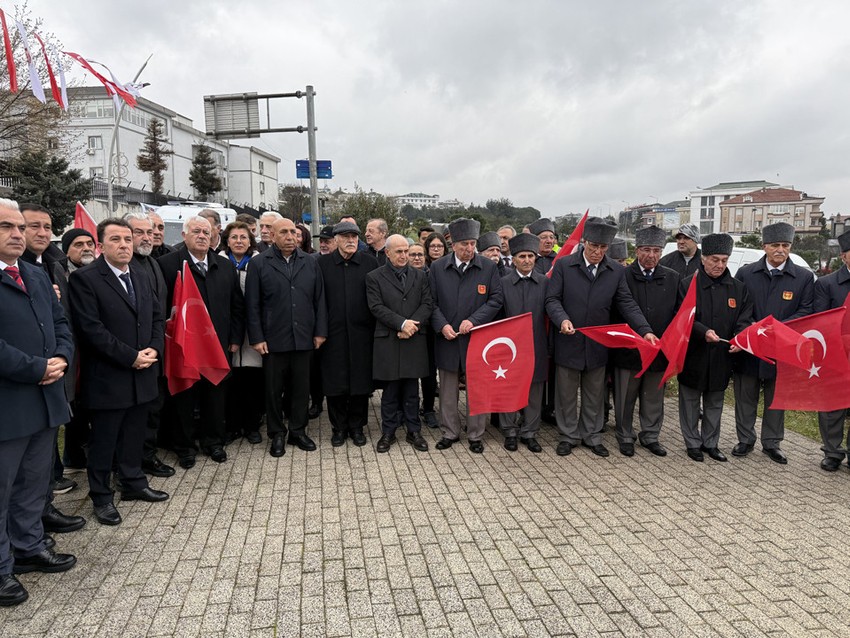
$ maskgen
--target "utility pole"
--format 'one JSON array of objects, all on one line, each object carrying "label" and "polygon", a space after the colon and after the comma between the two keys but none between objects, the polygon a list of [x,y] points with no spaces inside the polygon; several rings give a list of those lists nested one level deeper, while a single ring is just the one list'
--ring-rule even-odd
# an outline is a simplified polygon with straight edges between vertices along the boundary
[{"label": "utility pole", "polygon": [[314,237],[319,235],[321,228],[321,219],[319,210],[318,197],[317,168],[316,161],[317,157],[316,148],[316,135],[314,107],[314,91],[312,85],[307,85],[305,93],[306,97],[307,119],[308,147],[308,154],[310,181],[311,219],[311,235]]}]

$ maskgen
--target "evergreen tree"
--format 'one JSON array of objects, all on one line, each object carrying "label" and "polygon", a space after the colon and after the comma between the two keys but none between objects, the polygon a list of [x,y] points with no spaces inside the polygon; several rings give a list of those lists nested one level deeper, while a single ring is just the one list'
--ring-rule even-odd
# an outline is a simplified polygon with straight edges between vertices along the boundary
[{"label": "evergreen tree", "polygon": [[221,180],[216,172],[216,166],[212,154],[212,149],[205,145],[201,145],[197,150],[193,160],[189,175],[190,182],[197,193],[200,200],[207,201],[211,195],[222,190],[222,185]]},{"label": "evergreen tree", "polygon": [[154,118],[150,122],[142,149],[136,159],[137,166],[140,170],[151,174],[151,188],[153,193],[161,194],[164,181],[163,173],[168,169],[167,157],[174,152],[164,145],[165,140],[162,121]]}]

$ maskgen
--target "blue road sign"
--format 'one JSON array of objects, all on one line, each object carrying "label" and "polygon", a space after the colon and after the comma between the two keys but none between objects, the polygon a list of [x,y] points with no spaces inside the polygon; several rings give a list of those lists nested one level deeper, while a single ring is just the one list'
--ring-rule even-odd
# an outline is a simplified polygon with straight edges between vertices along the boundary
[{"label": "blue road sign", "polygon": [[[330,160],[316,160],[317,179],[332,179],[332,164]],[[296,160],[296,179],[309,179],[309,160]]]}]

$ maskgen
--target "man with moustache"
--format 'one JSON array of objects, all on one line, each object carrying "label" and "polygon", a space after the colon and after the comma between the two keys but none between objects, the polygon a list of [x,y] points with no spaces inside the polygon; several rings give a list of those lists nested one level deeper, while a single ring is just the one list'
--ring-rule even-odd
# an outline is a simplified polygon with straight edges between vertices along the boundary
[{"label": "man with moustache", "polygon": [[132,229],[121,219],[107,219],[98,224],[97,231],[101,255],[94,263],[74,272],[69,280],[72,317],[80,351],[80,401],[88,411],[91,424],[88,465],[89,493],[97,520],[103,525],[118,525],[123,519],[114,504],[111,482],[113,467],[117,468],[122,500],[165,501],[169,494],[151,488],[141,467],[148,410],[158,394],[156,365],[164,349],[164,320],[159,302],[155,299],[147,276],[132,267]]},{"label": "man with moustache", "polygon": [[79,228],[73,228],[65,232],[62,237],[62,249],[67,257],[68,274],[75,270],[91,263],[95,260],[96,256],[95,251],[95,239],[89,231]]},{"label": "man with moustache", "polygon": [[330,254],[337,248],[337,243],[333,232],[334,226],[332,225],[325,225],[320,231],[319,235],[312,236],[319,239],[319,250],[313,254],[317,259],[318,256]]},{"label": "man with moustache", "polygon": [[246,279],[245,292],[249,344],[264,357],[266,415],[271,457],[280,457],[285,453],[284,438],[287,432],[283,419],[284,401],[288,403],[290,412],[288,442],[305,451],[316,450],[315,442],[307,435],[310,370],[313,351],[321,347],[328,335],[328,314],[321,271],[317,261],[297,247],[295,223],[288,219],[278,219],[271,229],[274,246],[252,260]]},{"label": "man with moustache", "polygon": [[551,267],[554,261],[556,254],[553,249],[556,242],[555,228],[553,222],[547,218],[541,218],[529,225],[529,232],[534,235],[538,236],[540,243],[538,251],[538,258],[536,262],[535,267],[538,271],[545,275]]},{"label": "man with moustache", "polygon": [[[184,261],[188,262],[190,271],[210,316],[220,346],[229,362],[230,353],[237,352],[243,340],[245,327],[244,300],[236,270],[229,259],[210,251],[212,228],[207,219],[196,215],[185,220],[183,226],[184,246],[177,251],[164,256],[158,260],[163,273],[168,291],[166,307],[171,308],[177,274],[182,272]],[[174,434],[174,446],[182,468],[189,469],[195,465],[197,450],[195,445],[194,414],[196,404],[200,409],[200,429],[197,434],[201,450],[217,463],[227,461],[227,455],[224,449],[226,434],[226,378],[216,386],[203,377],[190,388],[174,395],[174,404],[177,411],[179,426]]]},{"label": "man with moustache", "polygon": [[161,216],[153,211],[146,214],[151,221],[153,226],[153,246],[151,255],[155,260],[163,255],[174,251],[173,247],[164,243],[165,224]]}]

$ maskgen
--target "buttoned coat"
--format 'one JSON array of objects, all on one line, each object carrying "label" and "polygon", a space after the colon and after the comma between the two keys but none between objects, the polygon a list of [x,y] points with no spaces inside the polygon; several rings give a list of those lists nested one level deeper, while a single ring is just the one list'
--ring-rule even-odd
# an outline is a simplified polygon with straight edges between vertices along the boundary
[{"label": "buttoned coat", "polygon": [[317,262],[323,278],[327,308],[327,340],[319,351],[322,374],[323,391],[326,396],[357,395],[367,395],[373,390],[372,375],[372,343],[375,327],[375,320],[369,309],[366,294],[366,279],[368,273],[379,267],[376,259],[369,252],[356,252],[346,261],[337,249],[329,254],[319,257]]},{"label": "buttoned coat", "polygon": [[103,255],[94,262],[73,272],[69,280],[72,320],[80,353],[80,380],[78,400],[89,409],[115,410],[128,408],[154,400],[158,396],[157,365],[139,371],[132,367],[140,351],[150,347],[156,350],[161,360],[164,350],[164,321],[158,301],[154,298],[147,275],[130,265],[130,274],[136,298],[136,306],[132,303],[125,288],[106,262]]},{"label": "buttoned coat", "polygon": [[[429,362],[427,342],[430,317],[433,310],[433,305],[427,273],[408,266],[404,286],[388,264],[368,273],[366,282],[368,306],[376,320],[373,347],[373,377],[378,380],[387,381],[426,377],[429,373]],[[404,321],[408,319],[419,322],[419,329],[411,338],[401,339],[397,336]]]},{"label": "buttoned coat", "polygon": [[595,277],[591,277],[587,271],[583,253],[564,256],[555,263],[547,291],[546,310],[552,322],[552,329],[554,333],[554,360],[557,365],[577,370],[589,370],[606,365],[608,358],[608,348],[586,337],[579,332],[572,335],[561,334],[559,330],[563,320],[569,320],[575,328],[610,324],[612,320],[612,311],[616,308],[623,320],[642,336],[651,332],[650,327],[633,298],[625,281],[626,269],[606,256],[598,265]]},{"label": "buttoned coat", "polygon": [[[753,320],[758,321],[771,315],[776,319],[783,322],[803,317],[812,313],[814,293],[814,278],[810,272],[798,266],[788,259],[781,275],[771,276],[770,267],[766,262],[766,256],[757,261],[741,267],[737,270],[735,278],[743,282],[746,287],[753,304]],[[773,379],[776,375],[776,366],[761,360],[745,352],[740,352],[734,359],[734,370],[746,375],[763,379]]]},{"label": "buttoned coat", "polygon": [[429,279],[434,306],[430,322],[435,333],[435,358],[438,369],[457,371],[465,368],[469,335],[460,335],[449,342],[442,334],[442,328],[448,324],[457,332],[461,323],[468,319],[475,327],[493,321],[502,307],[502,293],[500,277],[495,263],[477,253],[470,262],[462,275],[456,267],[453,252],[432,263],[429,273]]},{"label": "buttoned coat", "polygon": [[[657,265],[653,272],[651,281],[647,281],[637,260],[626,267],[625,279],[629,290],[655,335],[661,337],[675,315],[680,282],[680,275],[672,269]],[[630,370],[640,370],[642,365],[639,353],[636,349],[617,348],[610,351],[611,362],[617,367]],[[667,359],[660,351],[648,369],[652,371],[662,371],[666,369]],[[622,318],[615,311],[612,323],[622,323]]]},{"label": "buttoned coat", "polygon": [[27,292],[20,288],[5,271],[0,274],[0,404],[2,411],[0,422],[0,441],[29,436],[49,427],[54,428],[70,420],[70,413],[62,380],[45,386],[39,385],[47,366],[48,359],[62,355],[71,366],[74,360],[74,348],[70,324],[44,270],[18,259],[18,267]]},{"label": "buttoned coat", "polygon": [[551,347],[551,341],[547,328],[547,317],[545,307],[547,288],[549,280],[545,275],[535,270],[531,271],[527,281],[523,281],[518,271],[514,270],[502,277],[501,282],[502,287],[504,316],[508,318],[531,312],[532,317],[535,363],[532,382],[543,382],[547,380]]},{"label": "buttoned coat", "polygon": [[699,391],[721,391],[726,389],[732,373],[733,357],[740,355],[730,353],[728,342],[707,343],[704,337],[710,328],[722,339],[728,340],[752,323],[753,305],[745,284],[732,276],[727,268],[717,279],[709,278],[701,265],[696,273],[681,282],[679,292],[680,303],[684,297],[693,277],[697,277],[696,302],[694,321],[682,372],[678,376],[679,382]]},{"label": "buttoned coat", "polygon": [[245,290],[249,342],[253,345],[266,341],[270,353],[314,350],[313,337],[328,337],[328,320],[323,281],[317,260],[297,248],[293,251],[288,267],[276,245],[252,258],[247,271]]}]

